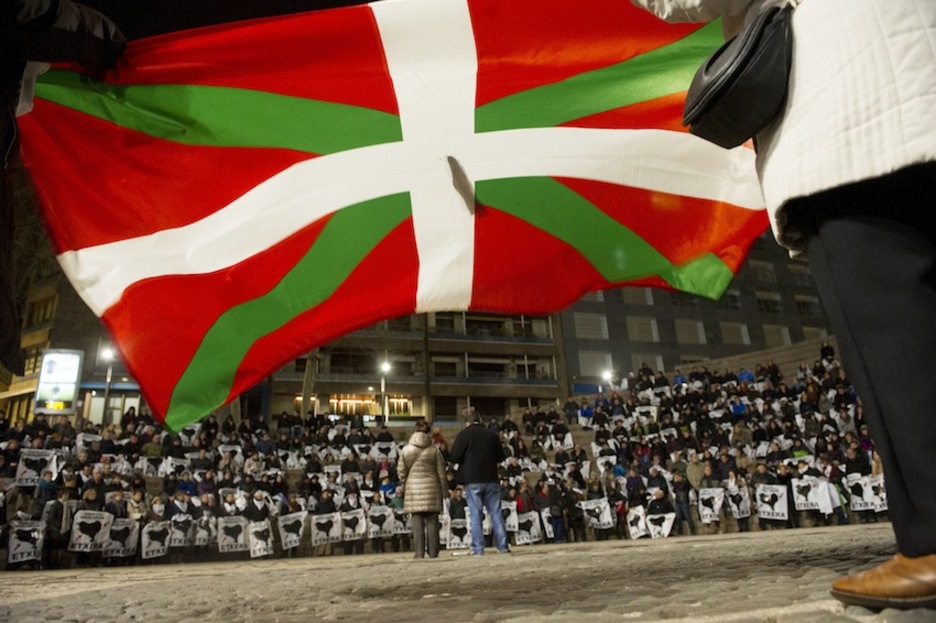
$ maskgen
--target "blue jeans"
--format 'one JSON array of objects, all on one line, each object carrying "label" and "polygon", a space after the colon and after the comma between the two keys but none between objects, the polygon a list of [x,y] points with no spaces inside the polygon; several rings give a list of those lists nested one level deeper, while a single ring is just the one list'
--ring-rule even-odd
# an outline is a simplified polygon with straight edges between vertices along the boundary
[{"label": "blue jeans", "polygon": [[482,524],[483,520],[482,507],[486,509],[492,521],[494,538],[496,546],[499,551],[506,551],[508,547],[506,529],[501,507],[501,493],[499,483],[495,482],[487,483],[468,483],[465,488],[467,502],[470,514],[471,524],[471,551],[475,553],[483,553],[485,545]]}]

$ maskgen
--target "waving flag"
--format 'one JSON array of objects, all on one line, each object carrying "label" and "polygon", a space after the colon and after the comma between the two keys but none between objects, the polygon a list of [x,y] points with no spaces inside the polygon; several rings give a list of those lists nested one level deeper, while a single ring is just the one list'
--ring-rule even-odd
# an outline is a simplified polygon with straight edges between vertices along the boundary
[{"label": "waving flag", "polygon": [[678,125],[685,88],[701,60],[720,43],[718,25],[669,26],[620,0],[392,0],[363,6],[224,25],[131,42],[119,67],[99,80],[59,67],[41,77],[34,110],[21,120],[24,156],[44,197],[46,218],[60,262],[79,293],[110,329],[152,409],[175,430],[208,414],[304,351],[382,319],[425,311],[475,309],[508,313],[543,313],[563,308],[588,291],[628,284],[660,286],[718,298],[767,223],[749,149],[721,150],[685,133]]}]

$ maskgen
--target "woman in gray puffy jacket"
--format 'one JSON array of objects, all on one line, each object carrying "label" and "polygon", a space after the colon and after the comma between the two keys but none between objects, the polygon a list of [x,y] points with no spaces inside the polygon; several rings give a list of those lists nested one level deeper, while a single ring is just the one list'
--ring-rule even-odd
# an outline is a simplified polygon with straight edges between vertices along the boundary
[{"label": "woman in gray puffy jacket", "polygon": [[443,494],[447,492],[445,462],[439,449],[433,444],[427,423],[420,421],[408,443],[403,449],[397,467],[400,480],[404,487],[404,512],[411,513],[415,555],[416,558],[423,558],[427,550],[430,558],[438,557],[440,549],[439,514],[442,510]]}]

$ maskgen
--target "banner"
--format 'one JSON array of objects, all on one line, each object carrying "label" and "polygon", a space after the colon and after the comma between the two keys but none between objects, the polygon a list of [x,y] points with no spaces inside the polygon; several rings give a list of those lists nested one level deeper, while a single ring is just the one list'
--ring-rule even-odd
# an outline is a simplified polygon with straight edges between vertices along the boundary
[{"label": "banner", "polygon": [[724,489],[720,488],[700,488],[698,491],[698,508],[701,521],[704,525],[720,521],[721,510],[724,503],[725,493]]},{"label": "banner", "polygon": [[819,510],[820,506],[819,499],[819,490],[820,488],[819,479],[813,476],[807,476],[797,479],[792,479],[792,484],[794,495],[794,503],[796,511],[802,511]]},{"label": "banner", "polygon": [[110,528],[114,519],[113,515],[101,511],[79,510],[73,518],[72,530],[68,550],[76,552],[102,551],[107,540]]},{"label": "banner", "polygon": [[284,515],[280,515],[277,519],[277,523],[282,547],[283,551],[300,547],[305,530],[306,519],[309,513],[305,510]]},{"label": "banner", "polygon": [[555,538],[554,533],[553,526],[551,522],[552,513],[548,507],[540,511],[541,524],[543,531],[544,537],[549,540],[553,540]]},{"label": "banner", "polygon": [[271,525],[269,519],[257,522],[250,522],[248,528],[250,557],[254,558],[267,556],[273,554],[273,538]]},{"label": "banner", "polygon": [[411,533],[412,529],[410,515],[399,509],[394,509],[393,511],[395,524],[394,529],[394,534],[401,535],[407,535]]},{"label": "banner", "polygon": [[128,518],[115,518],[108,534],[108,538],[103,550],[104,557],[115,558],[119,558],[132,557],[136,555],[139,542],[139,522]]},{"label": "banner", "polygon": [[752,513],[749,488],[743,487],[732,491],[728,491],[726,496],[731,514],[735,519],[749,518]]},{"label": "banner", "polygon": [[871,479],[871,475],[862,475],[859,473],[851,473],[846,475],[846,483],[850,496],[850,509],[857,512],[870,511],[874,511],[874,494],[872,490]]},{"label": "banner", "polygon": [[785,485],[777,485],[761,484],[756,486],[756,502],[757,516],[761,519],[767,519],[785,521],[789,521],[788,504],[787,499],[788,490]]},{"label": "banner", "polygon": [[517,503],[514,501],[501,501],[502,510],[502,514],[504,518],[506,532],[516,532],[518,524]]},{"label": "banner", "polygon": [[219,553],[226,553],[248,551],[249,547],[247,534],[249,521],[244,516],[229,516],[227,517],[218,517],[217,523],[218,537],[218,549]]},{"label": "banner", "polygon": [[390,537],[394,535],[395,523],[394,516],[391,508],[385,505],[371,505],[367,512],[367,535],[369,538],[384,537]]},{"label": "banner", "polygon": [[660,538],[665,538],[670,536],[676,517],[676,513],[666,513],[664,514],[652,514],[647,516],[646,521],[651,538],[655,539]]},{"label": "banner", "polygon": [[194,542],[195,546],[206,546],[217,542],[217,517],[206,513],[196,520]]},{"label": "banner", "polygon": [[340,512],[342,529],[342,541],[356,541],[366,537],[367,530],[366,519],[363,507],[348,511],[344,511]]},{"label": "banner", "polygon": [[165,556],[168,550],[170,527],[168,521],[161,521],[147,523],[141,530],[142,560]]},{"label": "banner", "polygon": [[629,534],[631,539],[636,540],[650,534],[646,520],[646,512],[644,507],[638,505],[629,507],[627,514],[627,522]]},{"label": "banner", "polygon": [[884,474],[870,476],[870,484],[872,495],[872,505],[876,513],[886,512],[888,508],[885,485]]},{"label": "banner", "polygon": [[334,513],[320,514],[314,515],[310,526],[313,546],[336,543],[342,541],[342,526],[340,513]]},{"label": "banner", "polygon": [[24,448],[20,450],[15,479],[16,487],[29,488],[36,486],[44,471],[52,471],[53,481],[58,475],[57,459],[54,450],[47,450]]},{"label": "banner", "polygon": [[171,517],[170,522],[171,531],[170,538],[170,548],[176,548],[194,545],[195,522],[192,516],[186,513],[181,513]]},{"label": "banner", "polygon": [[541,519],[539,513],[533,511],[518,514],[518,529],[515,535],[515,544],[522,545],[539,542],[543,540],[543,535],[540,526]]},{"label": "banner", "polygon": [[470,532],[467,519],[449,519],[448,539],[446,543],[446,548],[451,550],[458,549],[462,549],[470,547],[471,539]]},{"label": "banner", "polygon": [[9,532],[7,550],[8,548],[8,563],[19,563],[29,561],[41,561],[44,545],[45,523],[41,521],[12,521],[7,527]]},{"label": "banner", "polygon": [[609,503],[606,497],[593,500],[588,500],[578,503],[584,512],[587,525],[594,529],[609,529],[614,526],[614,522]]}]

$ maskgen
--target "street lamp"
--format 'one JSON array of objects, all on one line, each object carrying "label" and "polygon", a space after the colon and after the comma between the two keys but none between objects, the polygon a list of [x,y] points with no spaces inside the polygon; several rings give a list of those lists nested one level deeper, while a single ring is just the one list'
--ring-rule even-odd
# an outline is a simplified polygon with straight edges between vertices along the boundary
[{"label": "street lamp", "polygon": [[112,379],[113,367],[113,362],[115,357],[115,353],[113,349],[109,347],[105,347],[100,352],[101,359],[107,362],[107,367],[105,380],[104,401],[104,408],[102,418],[102,423],[105,427],[110,424],[109,411],[109,397]]},{"label": "street lamp", "polygon": [[382,415],[384,415],[384,423],[388,423],[388,397],[386,391],[386,376],[391,370],[391,364],[387,361],[383,361],[380,366],[381,376],[381,393]]}]

